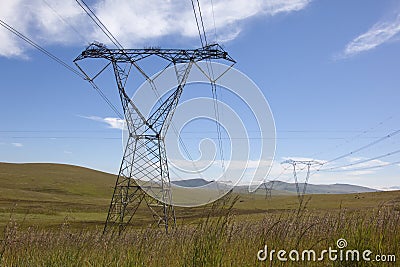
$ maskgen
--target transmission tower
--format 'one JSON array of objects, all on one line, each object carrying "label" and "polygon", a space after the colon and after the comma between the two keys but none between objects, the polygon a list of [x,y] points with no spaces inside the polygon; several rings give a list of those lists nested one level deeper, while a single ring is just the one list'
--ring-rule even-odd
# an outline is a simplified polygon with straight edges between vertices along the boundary
[{"label": "transmission tower", "polygon": [[[120,234],[133,219],[141,203],[145,202],[146,205],[151,212],[158,226],[164,226],[167,233],[169,226],[175,226],[175,213],[172,205],[172,196],[166,151],[164,139],[191,69],[192,65],[201,61],[218,59],[235,62],[218,44],[208,45],[198,49],[167,49],[155,48],[133,49],[108,49],[105,45],[98,43],[91,43],[74,61],[78,67],[91,83],[104,69],[90,78],[78,63],[81,59],[98,58],[105,59],[112,65],[129,135],[110,205],[104,229],[104,233],[117,230]],[[155,84],[151,82],[150,75],[138,66],[138,62],[149,57],[158,57],[163,59],[174,66],[177,78],[177,86],[164,101],[160,100],[156,109],[146,118],[125,91],[125,86],[132,66],[141,73],[156,91]]]},{"label": "transmission tower", "polygon": [[263,183],[265,191],[265,199],[271,198],[272,196],[272,191],[273,185],[275,181],[273,180],[271,181],[268,182],[270,183],[265,182]]},{"label": "transmission tower", "polygon": [[[308,182],[310,175],[310,169],[312,166],[319,165],[323,165],[323,163],[313,160],[294,160],[291,159],[284,161],[280,164],[288,164],[292,165],[293,169],[293,173],[298,197],[300,206],[302,206],[303,202],[304,196],[305,195]],[[306,177],[305,177],[302,190],[300,190],[300,188],[297,174],[299,170],[300,171],[303,170],[306,169]]]}]

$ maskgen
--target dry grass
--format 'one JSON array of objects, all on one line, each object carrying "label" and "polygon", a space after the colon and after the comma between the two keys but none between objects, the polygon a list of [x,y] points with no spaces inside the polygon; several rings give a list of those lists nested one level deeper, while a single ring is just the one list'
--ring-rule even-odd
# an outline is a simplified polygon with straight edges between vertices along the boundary
[{"label": "dry grass", "polygon": [[[242,220],[235,216],[233,206],[235,199],[226,204],[214,206],[206,217],[198,225],[181,225],[167,235],[160,229],[151,228],[139,230],[132,229],[120,237],[105,237],[101,235],[101,229],[78,230],[70,227],[67,221],[57,229],[41,229],[37,228],[19,229],[18,223],[11,219],[5,228],[0,247],[1,266],[377,266],[377,263],[359,262],[333,262],[327,261],[306,263],[269,261],[261,262],[257,261],[257,252],[267,244],[269,248],[290,250],[295,249],[299,250],[310,249],[321,251],[330,247],[336,247],[336,239],[345,238],[348,243],[347,249],[370,250],[375,254],[394,254],[400,257],[400,211],[392,206],[379,207],[367,210],[350,210],[342,209],[333,212],[325,213],[303,210],[299,212],[270,214],[259,220]],[[381,266],[396,266],[396,263],[386,264]]]}]

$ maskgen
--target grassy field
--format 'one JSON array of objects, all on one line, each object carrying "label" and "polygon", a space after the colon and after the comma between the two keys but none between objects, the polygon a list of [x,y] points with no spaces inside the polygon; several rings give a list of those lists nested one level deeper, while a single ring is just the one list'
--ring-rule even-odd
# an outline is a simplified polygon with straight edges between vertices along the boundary
[{"label": "grassy field", "polygon": [[336,240],[343,238],[347,239],[348,249],[371,250],[374,254],[395,255],[400,256],[400,192],[382,192],[344,195],[318,195],[306,196],[306,206],[299,210],[297,196],[274,196],[268,199],[259,194],[232,194],[226,204],[197,208],[180,208],[176,209],[178,226],[167,235],[160,229],[149,228],[148,221],[140,210],[135,225],[119,238],[102,236],[101,232],[112,192],[115,176],[75,166],[51,164],[10,164],[0,163],[0,227],[2,234],[0,245],[0,266],[207,266],[399,266],[394,263],[384,263],[357,261],[330,261],[326,258],[318,262],[281,262],[276,259],[259,262],[256,253],[266,245],[271,249],[300,250],[311,249],[321,251],[330,247],[336,248]]}]

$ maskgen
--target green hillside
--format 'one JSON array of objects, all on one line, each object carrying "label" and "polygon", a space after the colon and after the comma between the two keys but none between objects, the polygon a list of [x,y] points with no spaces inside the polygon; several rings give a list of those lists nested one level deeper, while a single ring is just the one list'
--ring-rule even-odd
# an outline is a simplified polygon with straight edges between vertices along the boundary
[{"label": "green hillside", "polygon": [[73,220],[77,219],[89,222],[94,221],[100,221],[104,218],[115,181],[115,176],[113,175],[81,167],[61,164],[34,163],[24,164],[0,163],[0,223],[7,221],[10,216],[17,219],[26,218],[24,219],[34,224],[41,224],[45,222],[50,225],[59,223],[69,219]]},{"label": "green hillside", "polygon": [[[0,226],[5,224],[12,218],[24,226],[54,227],[66,222],[78,228],[96,226],[101,227],[106,217],[116,176],[82,167],[59,164],[49,164],[45,163],[25,164],[0,163]],[[310,200],[307,205],[307,209],[323,212],[334,209],[345,208],[355,209],[376,207],[381,204],[400,206],[400,191],[355,194],[327,195],[323,194],[306,196]],[[235,193],[241,197],[235,206],[235,214],[243,219],[250,220],[264,216],[270,213],[290,212],[298,208],[298,200],[296,195],[285,195],[273,194],[272,198],[266,199],[261,188],[256,195],[243,192]],[[178,223],[189,223],[205,215],[204,207],[196,208],[176,208],[176,212]],[[139,209],[134,224],[140,226],[147,222],[151,216],[144,213],[147,209]]]},{"label": "green hillside", "polygon": [[37,163],[18,164],[8,163],[0,163],[1,196],[13,199],[29,199],[57,200],[55,201],[66,200],[70,201],[73,200],[86,201],[90,198],[98,198],[109,197],[110,191],[115,182],[115,176],[110,174],[81,167],[76,166],[59,164]]}]

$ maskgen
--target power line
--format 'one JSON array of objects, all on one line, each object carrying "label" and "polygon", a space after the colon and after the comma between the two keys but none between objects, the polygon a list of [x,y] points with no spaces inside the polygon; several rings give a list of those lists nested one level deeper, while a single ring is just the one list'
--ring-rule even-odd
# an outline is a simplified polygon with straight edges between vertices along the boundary
[{"label": "power line", "polygon": [[[335,137],[318,137],[320,138],[314,137],[220,137],[220,139],[228,139],[226,140],[233,139],[241,139],[243,140],[250,139],[269,140],[273,139],[280,140],[342,140],[345,138]],[[186,137],[185,139],[198,139],[202,137],[203,136],[198,136],[200,137],[189,137],[191,138]],[[366,137],[362,139],[375,139],[379,137],[377,137]]]},{"label": "power line", "polygon": [[[397,131],[392,132],[389,134],[380,138],[377,140],[361,147],[348,153],[344,154],[340,156],[325,162],[317,169],[309,176],[311,176],[320,171],[326,165],[332,162],[336,161],[340,159],[345,158],[358,152],[375,145],[400,133],[400,130],[395,130]],[[394,164],[384,165],[378,165],[373,167],[369,167],[361,168],[350,170],[340,170],[343,171],[352,171],[370,169],[379,168],[396,164],[397,163],[392,163]],[[384,155],[381,156],[384,157]]]},{"label": "power line", "polygon": [[[212,95],[213,99],[213,105],[216,125],[218,138],[218,143],[222,164],[223,173],[225,174],[224,157],[224,153],[223,149],[221,129],[219,111],[218,99],[217,88],[215,81],[214,72],[212,64],[210,59],[206,60],[206,64],[208,75],[210,79]],[[206,47],[208,44],[202,14],[199,0],[196,0],[200,19],[204,37]],[[193,2],[193,0],[191,0],[196,22],[201,40],[202,40],[199,26],[196,13]],[[213,7],[213,3],[211,1],[214,23],[214,29],[216,34],[215,20]],[[202,45],[204,47],[203,42]]]},{"label": "power line", "polygon": [[[78,132],[82,133],[89,132],[87,133],[94,132],[100,132],[97,130],[2,130],[1,129],[0,134],[9,133],[60,133],[74,133]],[[103,130],[103,132],[108,132],[107,130]]]},{"label": "power line", "polygon": [[[376,125],[368,129],[362,131],[358,134],[349,139],[342,143],[337,145],[330,149],[315,153],[310,156],[310,157],[314,158],[319,155],[326,153],[327,151],[332,152],[330,151],[335,150],[355,140],[359,139],[364,135],[365,135],[370,132],[379,127],[388,121],[394,118],[391,115],[390,117],[382,121],[381,121]],[[359,131],[355,131],[353,132],[357,132]],[[338,132],[340,132],[339,130]]]},{"label": "power line", "polygon": [[42,47],[20,32],[2,20],[0,20],[0,24],[5,28],[35,48],[53,60],[61,65],[65,68],[79,77],[83,79],[85,79],[85,78],[82,74],[59,58]]},{"label": "power line", "polygon": [[85,140],[89,139],[93,139],[112,140],[120,140],[123,138],[121,137],[95,137],[91,136],[86,137],[82,136],[24,136],[22,137],[16,136],[12,137],[9,138],[13,139],[85,139]]},{"label": "power line", "polygon": [[[68,70],[79,77],[84,80],[87,80],[88,77],[86,77],[81,73],[53,54],[39,45],[29,38],[2,20],[0,20],[0,24],[8,30],[29,44],[47,56],[54,61],[61,65]],[[103,99],[114,111],[118,116],[122,116],[111,102],[100,89],[93,81],[91,82],[89,81],[93,87],[100,95]]]},{"label": "power line", "polygon": [[[276,132],[285,133],[363,133],[366,131],[350,130],[345,130],[347,129],[339,130],[305,130],[301,129],[299,130],[276,130]],[[199,133],[214,132],[210,130],[200,130],[200,129],[197,131],[186,131],[186,130],[183,132],[190,133]],[[250,132],[258,133],[265,132],[271,132],[271,131],[251,130],[250,130],[246,132]],[[386,131],[381,131],[378,132],[388,132],[385,130]],[[342,138],[347,138],[345,137],[344,137]]]},{"label": "power line", "polygon": [[199,12],[200,19],[202,27],[204,38],[206,47],[208,44],[206,36],[205,28],[204,26],[202,14],[200,6],[199,0],[197,0],[197,4]]},{"label": "power line", "polygon": [[216,127],[217,131],[218,145],[221,158],[223,173],[225,174],[224,154],[222,140],[221,127],[220,122],[219,107],[218,100],[217,87],[215,81],[215,77],[214,73],[213,66],[210,59],[206,59],[206,66],[209,80],[210,80],[212,96],[213,98],[213,104],[215,120]]},{"label": "power line", "polygon": [[[239,137],[232,137],[226,138],[222,137],[221,140],[270,140],[275,138],[264,138],[256,137],[252,138],[252,137],[247,138]],[[36,133],[34,132],[43,133],[47,132],[45,131],[2,131],[0,134],[17,133]],[[180,139],[179,141],[183,147],[186,147],[186,146],[183,140],[197,140],[200,138],[183,138],[178,136],[179,140]],[[222,155],[221,160],[225,161],[224,160],[224,157]],[[193,160],[191,156],[188,156],[189,159]],[[281,138],[277,138],[280,140],[285,139]],[[94,132],[99,132],[97,131],[91,131]],[[187,147],[186,149],[184,148],[184,150],[187,150]],[[48,131],[51,132],[53,131]]]},{"label": "power line", "polygon": [[215,41],[217,44],[218,40],[218,39],[216,27],[215,15],[214,8],[213,0],[210,0],[211,4],[212,13],[213,21],[214,31],[215,37]]},{"label": "power line", "polygon": [[85,0],[76,0],[76,1],[79,5],[92,20],[102,31],[110,40],[116,47],[122,50],[124,49],[123,47],[110,31],[108,29],[101,21],[97,16],[91,9],[84,1]]},{"label": "power line", "polygon": [[222,162],[222,167],[224,170],[224,154],[222,142],[222,138],[220,120],[218,104],[218,98],[216,85],[214,81],[211,81],[212,93],[214,102],[213,100],[213,103],[214,111],[216,119],[215,123],[216,123],[217,132],[218,144],[221,158]]},{"label": "power line", "polygon": [[329,171],[337,169],[341,169],[357,165],[364,163],[370,162],[376,160],[394,155],[400,153],[400,150],[395,150],[397,151],[394,151],[381,155],[367,159],[361,160],[348,164],[340,166],[333,167],[324,169],[320,169],[317,171]]},{"label": "power line", "polygon": [[191,0],[192,7],[194,14],[197,27],[198,32],[200,39],[200,41],[203,48],[204,46],[203,38],[202,36],[198,20],[197,15],[197,13],[195,9],[194,0]]},{"label": "power line", "polygon": [[[57,130],[50,129],[48,130],[31,130],[23,129],[21,130],[0,130],[0,134],[2,132],[24,132],[41,131],[45,132],[54,131],[59,131]],[[182,130],[181,133],[187,134],[198,133],[196,134],[205,133],[215,133],[215,131],[211,131],[206,130],[202,131],[201,130],[197,131],[190,131]],[[316,137],[281,137],[283,138],[276,137],[279,139],[313,139]],[[317,139],[343,139],[346,137],[337,137],[331,136],[329,137],[321,137]],[[373,136],[369,137],[365,137],[362,139],[374,139],[381,138],[381,136]],[[247,133],[259,133],[264,132],[266,131],[247,131]],[[73,130],[65,130],[66,131],[75,131]],[[279,132],[283,132],[281,131],[276,131]],[[64,131],[64,130],[60,130],[60,131]]]},{"label": "power line", "polygon": [[387,163],[375,165],[373,166],[369,166],[357,168],[342,170],[333,170],[331,171],[327,170],[327,172],[350,172],[366,170],[382,168],[395,165],[400,165],[400,161],[396,161],[396,162]]},{"label": "power line", "polygon": [[379,139],[361,147],[350,152],[337,157],[327,161],[323,164],[325,165],[327,164],[338,160],[349,156],[354,154],[365,149],[375,145],[383,141],[396,135],[400,133],[400,130],[397,130],[383,137],[379,138]]}]

